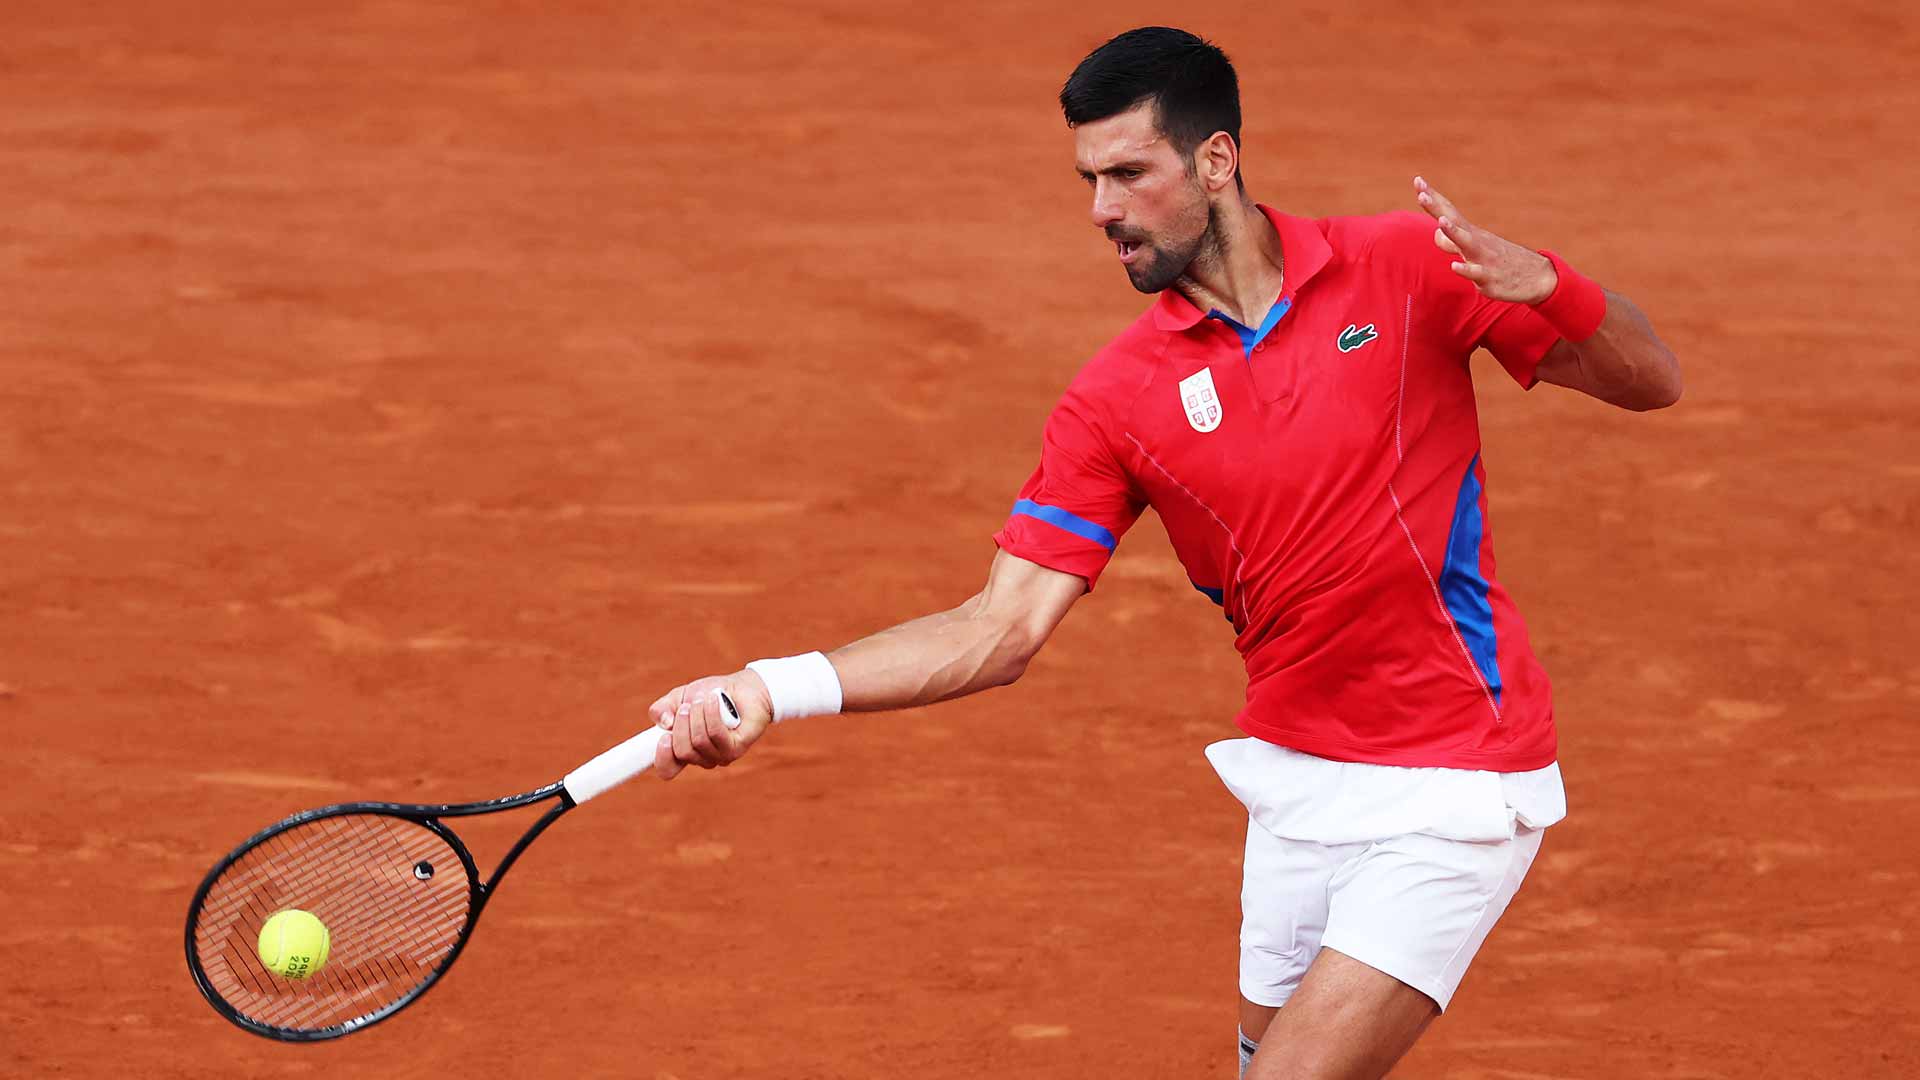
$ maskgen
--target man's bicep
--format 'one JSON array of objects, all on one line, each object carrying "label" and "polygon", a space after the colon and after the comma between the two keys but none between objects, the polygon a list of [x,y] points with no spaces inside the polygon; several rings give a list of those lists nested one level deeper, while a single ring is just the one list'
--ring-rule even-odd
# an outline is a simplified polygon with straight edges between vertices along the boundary
[{"label": "man's bicep", "polygon": [[1047,639],[1076,601],[1088,591],[1088,582],[1080,575],[1051,568],[1013,554],[1003,549],[998,551],[990,567],[987,582],[977,599],[980,614],[1019,625],[1035,650]]},{"label": "man's bicep", "polygon": [[1590,379],[1576,349],[1568,342],[1563,339],[1556,342],[1539,362],[1535,373],[1538,381],[1569,388],[1592,394]]},{"label": "man's bicep", "polygon": [[1042,567],[1081,578],[1091,590],[1121,539],[1145,507],[1127,472],[1079,400],[1070,394],[1049,418],[1043,433],[1041,460],[1021,489],[994,541],[1002,551]]}]

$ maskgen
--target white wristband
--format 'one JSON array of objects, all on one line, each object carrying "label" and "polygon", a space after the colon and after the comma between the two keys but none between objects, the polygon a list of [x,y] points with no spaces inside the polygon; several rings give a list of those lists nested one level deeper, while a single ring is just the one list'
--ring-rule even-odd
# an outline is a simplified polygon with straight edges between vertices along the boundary
[{"label": "white wristband", "polygon": [[757,660],[745,665],[767,684],[775,723],[797,718],[840,713],[843,704],[842,689],[836,670],[823,653],[817,651],[795,656]]}]

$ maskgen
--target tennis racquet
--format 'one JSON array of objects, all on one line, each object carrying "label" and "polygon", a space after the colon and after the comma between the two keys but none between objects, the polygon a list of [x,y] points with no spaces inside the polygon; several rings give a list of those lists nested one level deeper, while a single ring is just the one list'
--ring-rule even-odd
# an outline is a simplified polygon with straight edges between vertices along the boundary
[{"label": "tennis racquet", "polygon": [[[442,977],[462,952],[486,904],[521,853],[561,815],[650,768],[664,730],[650,728],[581,765],[557,782],[526,793],[472,803],[420,805],[373,802],[337,804],[295,814],[250,837],[211,869],[192,898],[185,933],[186,960],[197,986],[217,1012],[244,1029],[273,1039],[300,1042],[326,1040],[356,1032],[386,1018],[417,1000]],[[257,952],[261,928],[269,917],[285,909],[302,909],[316,916],[330,931],[330,953],[320,970],[302,980],[280,976],[265,966]],[[484,882],[466,845],[444,820],[510,810],[550,801],[552,805],[525,830]],[[722,706],[737,719],[737,707],[722,693]]]}]

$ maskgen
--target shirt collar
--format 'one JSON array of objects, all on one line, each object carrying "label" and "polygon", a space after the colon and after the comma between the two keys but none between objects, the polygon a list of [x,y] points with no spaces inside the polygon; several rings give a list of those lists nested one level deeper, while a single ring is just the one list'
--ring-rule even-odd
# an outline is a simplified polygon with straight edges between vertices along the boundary
[{"label": "shirt collar", "polygon": [[[1332,253],[1326,238],[1312,220],[1289,216],[1263,204],[1256,204],[1276,228],[1280,240],[1285,273],[1282,298],[1293,297],[1304,284],[1330,260]],[[1177,289],[1169,288],[1159,292],[1153,311],[1153,321],[1159,330],[1175,332],[1189,330],[1206,316]]]}]

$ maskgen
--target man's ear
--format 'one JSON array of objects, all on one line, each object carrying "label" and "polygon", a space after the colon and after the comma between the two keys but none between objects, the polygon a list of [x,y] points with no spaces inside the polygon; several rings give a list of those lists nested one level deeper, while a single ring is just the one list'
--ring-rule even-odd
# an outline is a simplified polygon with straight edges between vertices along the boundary
[{"label": "man's ear", "polygon": [[1208,192],[1220,192],[1233,185],[1238,174],[1239,149],[1234,139],[1225,131],[1217,131],[1195,149],[1195,172]]}]

